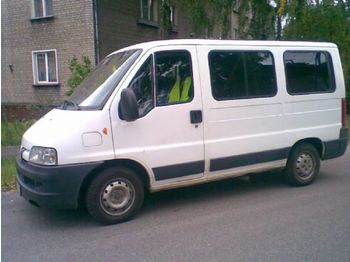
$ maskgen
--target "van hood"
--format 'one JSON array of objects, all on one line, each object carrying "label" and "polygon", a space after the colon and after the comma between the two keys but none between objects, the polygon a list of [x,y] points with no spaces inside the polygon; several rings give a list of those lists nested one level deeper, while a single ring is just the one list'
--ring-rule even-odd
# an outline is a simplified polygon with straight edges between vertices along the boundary
[{"label": "van hood", "polygon": [[48,113],[36,122],[27,130],[23,136],[22,141],[22,146],[27,147],[33,145],[37,146],[54,147],[59,143],[64,140],[72,136],[72,133],[79,131],[79,126],[83,123],[85,119],[83,116],[82,112],[78,111],[62,110],[54,109]]},{"label": "van hood", "polygon": [[108,151],[113,155],[114,153],[113,149],[112,136],[110,125],[109,110],[84,111],[54,109],[33,124],[25,133],[22,138],[22,143],[21,147],[30,150],[33,146],[37,146],[55,148],[59,156],[59,164],[76,163],[90,161],[88,156],[99,152],[99,150]]}]

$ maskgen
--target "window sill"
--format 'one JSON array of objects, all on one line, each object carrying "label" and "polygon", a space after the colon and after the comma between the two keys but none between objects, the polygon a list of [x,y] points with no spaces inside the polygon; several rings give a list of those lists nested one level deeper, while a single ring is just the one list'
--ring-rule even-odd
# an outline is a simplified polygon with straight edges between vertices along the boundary
[{"label": "window sill", "polygon": [[141,25],[150,27],[158,29],[159,27],[159,26],[158,22],[147,20],[142,19],[138,19],[137,22],[138,25]]},{"label": "window sill", "polygon": [[35,88],[46,87],[48,87],[52,88],[50,87],[56,88],[60,87],[60,83],[42,83],[38,84],[39,83],[31,85]]},{"label": "window sill", "polygon": [[51,16],[37,17],[33,17],[29,20],[32,22],[41,21],[50,20],[54,19],[54,15],[49,15]]}]

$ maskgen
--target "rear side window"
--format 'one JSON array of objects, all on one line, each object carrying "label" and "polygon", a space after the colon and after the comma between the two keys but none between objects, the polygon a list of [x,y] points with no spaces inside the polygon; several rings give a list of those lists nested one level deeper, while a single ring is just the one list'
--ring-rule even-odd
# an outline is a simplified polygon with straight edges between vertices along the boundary
[{"label": "rear side window", "polygon": [[332,62],[330,54],[328,52],[314,51],[286,51],[284,54],[284,62],[288,94],[297,95],[317,93],[333,92],[335,89],[335,85]]},{"label": "rear side window", "polygon": [[209,54],[209,64],[211,80],[212,95],[217,100],[223,100],[240,99],[264,97],[268,97],[276,95],[277,91],[275,72],[273,57],[271,53],[266,51],[211,51]]}]

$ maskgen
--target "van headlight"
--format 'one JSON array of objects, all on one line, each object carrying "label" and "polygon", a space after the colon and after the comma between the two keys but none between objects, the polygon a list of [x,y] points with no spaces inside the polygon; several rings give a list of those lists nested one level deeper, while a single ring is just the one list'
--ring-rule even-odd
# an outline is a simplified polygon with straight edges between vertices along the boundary
[{"label": "van headlight", "polygon": [[29,162],[42,165],[57,165],[57,152],[54,148],[50,148],[35,146],[33,146],[30,152],[29,158]]}]

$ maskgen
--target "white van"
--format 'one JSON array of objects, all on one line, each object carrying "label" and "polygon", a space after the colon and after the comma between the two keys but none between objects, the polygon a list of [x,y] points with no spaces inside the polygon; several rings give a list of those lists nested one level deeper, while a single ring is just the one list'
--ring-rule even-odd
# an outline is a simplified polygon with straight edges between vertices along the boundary
[{"label": "white van", "polygon": [[31,203],[38,206],[61,208],[76,208],[83,202],[92,216],[103,223],[111,224],[127,220],[141,207],[145,189],[153,192],[274,169],[284,169],[287,180],[293,185],[300,186],[311,184],[319,172],[320,161],[344,155],[347,145],[345,89],[342,69],[337,46],[330,43],[258,41],[194,40],[190,39],[149,42],[131,46],[115,52],[106,57],[84,81],[70,99],[35,123],[23,136],[20,154],[17,159],[17,178],[20,194]]}]

